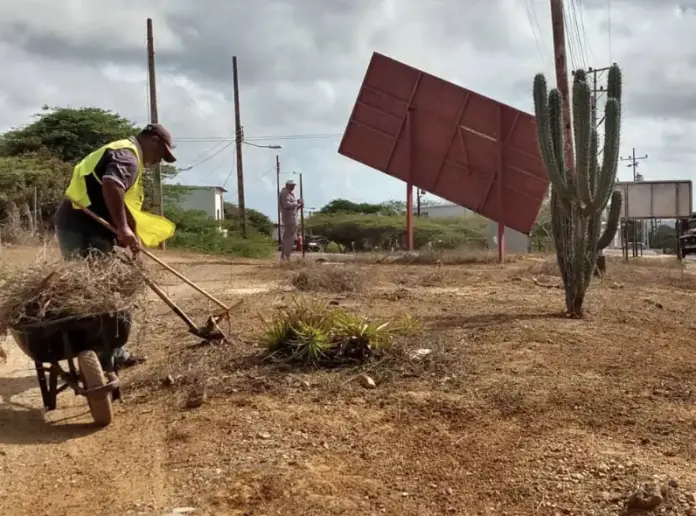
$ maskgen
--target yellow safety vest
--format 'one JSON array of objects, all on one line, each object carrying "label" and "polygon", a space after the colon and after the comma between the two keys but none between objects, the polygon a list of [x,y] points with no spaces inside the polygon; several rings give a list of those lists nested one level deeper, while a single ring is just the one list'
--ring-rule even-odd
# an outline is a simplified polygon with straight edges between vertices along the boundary
[{"label": "yellow safety vest", "polygon": [[138,145],[130,139],[123,139],[108,144],[91,153],[75,166],[70,183],[65,193],[66,197],[72,201],[75,209],[82,207],[88,208],[91,204],[87,189],[86,177],[91,174],[102,184],[101,180],[95,175],[95,169],[106,150],[130,149],[137,157],[139,165],[138,174],[134,183],[125,193],[124,201],[135,222],[135,232],[145,247],[155,247],[173,236],[175,229],[175,224],[163,217],[143,211],[144,191],[142,181],[144,167],[141,154]]}]

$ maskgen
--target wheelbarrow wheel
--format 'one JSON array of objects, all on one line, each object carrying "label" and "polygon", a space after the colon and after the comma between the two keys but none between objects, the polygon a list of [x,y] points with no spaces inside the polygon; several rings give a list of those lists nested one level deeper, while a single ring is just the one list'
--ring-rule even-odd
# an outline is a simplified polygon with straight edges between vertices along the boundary
[{"label": "wheelbarrow wheel", "polygon": [[[88,390],[106,385],[106,379],[98,357],[94,351],[89,350],[81,352],[78,356],[78,362],[80,374],[85,389]],[[101,426],[107,426],[113,421],[113,414],[111,393],[107,392],[100,392],[86,395],[91,414],[95,422]]]}]

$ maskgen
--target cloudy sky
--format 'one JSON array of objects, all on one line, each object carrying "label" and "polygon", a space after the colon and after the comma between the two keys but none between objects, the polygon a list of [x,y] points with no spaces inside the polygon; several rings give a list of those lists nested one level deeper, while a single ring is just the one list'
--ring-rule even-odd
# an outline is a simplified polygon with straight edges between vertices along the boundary
[{"label": "cloudy sky", "polygon": [[[241,96],[241,114],[247,140],[258,145],[283,145],[279,152],[284,180],[294,171],[304,173],[306,206],[318,208],[335,197],[372,202],[405,198],[405,184],[337,155],[337,148],[373,50],[524,110],[532,111],[530,87],[535,72],[544,72],[553,83],[551,30],[548,0],[153,0],[121,0],[117,9],[104,0],[26,0],[0,2],[0,63],[4,72],[0,87],[0,131],[23,124],[45,104],[59,106],[95,106],[111,109],[141,124],[147,123],[146,18],[154,19],[160,120],[174,132],[180,167],[195,166],[178,177],[183,184],[225,185],[231,200],[236,199],[233,134],[232,55],[238,55]],[[615,61],[622,65],[625,75],[622,156],[648,154],[639,167],[646,180],[696,178],[696,11],[692,0],[567,0],[571,67],[603,67]],[[247,205],[275,215],[275,151],[244,145]],[[622,163],[618,178],[629,179],[632,171]]]}]

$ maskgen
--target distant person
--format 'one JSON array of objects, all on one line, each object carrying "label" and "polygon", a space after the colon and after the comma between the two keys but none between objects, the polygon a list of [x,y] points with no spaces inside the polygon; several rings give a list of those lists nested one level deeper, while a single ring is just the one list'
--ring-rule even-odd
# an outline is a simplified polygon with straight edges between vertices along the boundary
[{"label": "distant person", "polygon": [[[112,252],[115,245],[129,248],[136,254],[141,243],[149,247],[155,247],[174,234],[174,225],[165,218],[142,211],[144,197],[143,178],[144,168],[156,165],[163,160],[170,164],[176,160],[172,150],[172,137],[168,130],[158,124],[148,124],[137,136],[109,143],[91,153],[75,166],[70,183],[65,194],[67,199],[59,206],[55,216],[56,233],[63,258],[68,260],[86,257],[95,252],[107,254]],[[103,367],[110,372],[114,366],[121,368],[137,364],[145,360],[130,354],[122,348],[117,348],[112,355],[100,357]],[[80,207],[85,207],[111,224],[116,231],[115,235],[89,216]]]},{"label": "distant person", "polygon": [[279,200],[283,230],[281,245],[281,260],[289,260],[292,252],[297,234],[298,227],[297,218],[297,211],[301,209],[303,205],[303,199],[296,199],[294,194],[295,184],[294,180],[288,180],[279,195]]}]

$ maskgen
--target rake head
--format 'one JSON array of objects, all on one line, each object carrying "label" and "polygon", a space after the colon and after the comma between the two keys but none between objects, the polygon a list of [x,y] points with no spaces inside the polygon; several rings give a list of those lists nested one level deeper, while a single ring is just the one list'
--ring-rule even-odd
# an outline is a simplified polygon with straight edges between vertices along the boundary
[{"label": "rake head", "polygon": [[207,320],[205,326],[199,327],[192,331],[193,334],[207,342],[214,341],[219,341],[223,342],[227,340],[227,336],[218,325],[219,322],[224,319],[229,319],[229,312],[223,312],[216,315],[211,315]]}]

